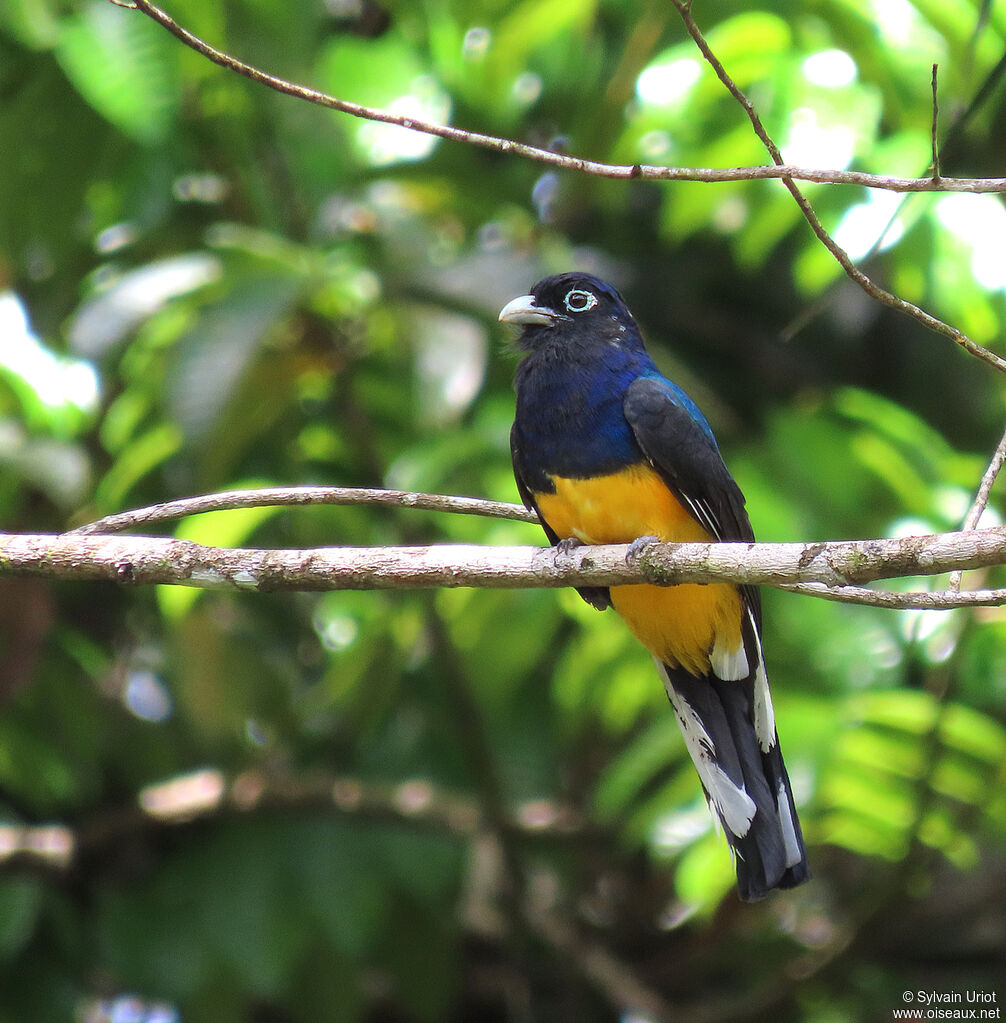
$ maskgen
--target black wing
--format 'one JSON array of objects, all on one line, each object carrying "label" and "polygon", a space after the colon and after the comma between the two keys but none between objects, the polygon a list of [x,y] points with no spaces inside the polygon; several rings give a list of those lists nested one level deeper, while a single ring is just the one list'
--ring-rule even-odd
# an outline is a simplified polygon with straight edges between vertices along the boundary
[{"label": "black wing", "polygon": [[[559,543],[561,538],[551,528],[543,516],[534,499],[533,494],[523,477],[520,466],[522,461],[519,448],[516,424],[511,428],[510,441],[513,469],[518,491],[524,506],[535,512],[550,542],[553,546]],[[605,587],[577,587],[577,591],[584,600],[597,609],[603,611],[611,606],[609,590]]]},{"label": "black wing", "polygon": [[[642,451],[692,517],[716,540],[751,542],[754,536],[746,510],[743,494],[730,474],[715,443],[671,385],[657,378],[637,378],[627,389],[624,405],[624,413]],[[742,591],[754,615],[756,625],[760,628],[760,602],[756,588],[743,586]]]}]

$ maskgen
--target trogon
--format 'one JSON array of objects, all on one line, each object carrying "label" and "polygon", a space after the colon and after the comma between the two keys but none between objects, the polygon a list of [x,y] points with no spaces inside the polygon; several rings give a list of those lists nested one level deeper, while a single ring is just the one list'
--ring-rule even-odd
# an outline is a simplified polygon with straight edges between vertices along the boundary
[{"label": "trogon", "polygon": [[[499,320],[522,327],[517,344],[524,354],[516,373],[516,413],[511,435],[513,468],[524,505],[535,510],[551,543],[584,543],[753,541],[743,494],[726,468],[708,421],[684,391],[660,373],[645,347],[637,324],[616,288],[587,273],[567,273],[546,278],[502,308]],[[653,656],[705,792],[733,852],[740,898],[758,900],[774,888],[794,887],[809,877],[807,857],[788,776],[781,756],[762,649],[760,596],[754,587],[715,583],[660,586],[646,584],[580,589],[581,596],[600,610],[612,606]]]}]

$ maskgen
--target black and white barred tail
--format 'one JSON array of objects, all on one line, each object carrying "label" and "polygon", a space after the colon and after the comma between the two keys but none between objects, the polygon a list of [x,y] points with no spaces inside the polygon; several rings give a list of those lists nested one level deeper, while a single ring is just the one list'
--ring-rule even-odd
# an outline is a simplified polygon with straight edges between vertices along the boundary
[{"label": "black and white barred tail", "polygon": [[[720,658],[713,657],[714,668],[705,678],[656,662],[691,756],[714,814],[719,820],[734,856],[739,896],[747,902],[760,899],[773,889],[796,886],[809,878],[807,855],[788,777],[778,743],[773,710],[757,632],[749,618],[744,655],[727,667]],[[724,680],[718,673],[736,676]]]}]

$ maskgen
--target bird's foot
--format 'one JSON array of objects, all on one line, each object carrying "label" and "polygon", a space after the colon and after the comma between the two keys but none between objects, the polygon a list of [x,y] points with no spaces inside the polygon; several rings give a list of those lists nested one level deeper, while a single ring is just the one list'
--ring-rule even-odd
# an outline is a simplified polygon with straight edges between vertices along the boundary
[{"label": "bird's foot", "polygon": [[559,540],[555,545],[556,553],[560,555],[569,555],[572,550],[584,545],[583,541],[576,537],[569,537]]},{"label": "bird's foot", "polygon": [[652,535],[647,535],[636,538],[629,545],[625,556],[625,560],[628,564],[647,547],[654,544],[661,542],[659,537]]}]

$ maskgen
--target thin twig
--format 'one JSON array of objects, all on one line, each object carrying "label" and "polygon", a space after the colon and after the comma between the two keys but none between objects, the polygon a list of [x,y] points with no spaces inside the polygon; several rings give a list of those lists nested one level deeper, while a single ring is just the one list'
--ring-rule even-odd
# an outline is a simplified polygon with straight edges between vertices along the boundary
[{"label": "thin twig", "polygon": [[962,591],[950,589],[936,590],[890,591],[851,586],[829,586],[819,583],[807,582],[781,585],[777,588],[791,592],[841,603],[848,603],[892,610],[951,610],[959,608],[996,607],[1006,604],[1006,588]]},{"label": "thin twig", "polygon": [[934,183],[938,183],[941,177],[940,170],[940,157],[938,139],[938,63],[932,63],[932,111],[931,134],[932,160],[932,176]]},{"label": "thin twig", "polygon": [[[953,152],[955,144],[979,109],[992,93],[1006,71],[1006,54],[986,76],[969,104],[955,116],[942,145],[936,144],[937,159],[941,167],[947,162],[947,156]],[[809,307],[796,315],[779,333],[780,341],[789,341],[807,327],[832,301],[835,291],[834,281]],[[876,237],[869,249],[858,261],[861,266],[869,263],[877,255],[892,227],[903,213],[914,193],[903,193],[901,199]]]},{"label": "thin twig", "polygon": [[1006,433],[1005,431],[984,474],[974,501],[962,526],[962,530],[969,530],[976,529],[982,514],[987,506],[992,486],[1006,459]]},{"label": "thin twig", "polygon": [[386,123],[453,141],[469,144],[530,160],[557,168],[604,178],[714,182],[790,178],[818,183],[852,185],[901,192],[946,192],[997,193],[1006,192],[1006,178],[941,178],[938,184],[930,178],[901,178],[855,171],[806,168],[788,165],[729,168],[687,168],[639,164],[617,165],[561,154],[508,139],[465,130],[347,101],[269,74],[216,49],[178,24],[165,12],[147,0],[108,0],[113,4],[138,11],[154,20],[187,46],[219,65],[276,91],[360,118]]},{"label": "thin twig", "polygon": [[472,514],[538,524],[538,516],[521,505],[484,499],[370,488],[330,487],[289,487],[226,491],[214,494],[185,498],[110,515],[76,528],[66,535],[91,535],[116,533],[131,528],[207,512],[268,506],[345,505],[384,505],[459,514]]},{"label": "thin twig", "polygon": [[[966,351],[1000,371],[1006,372],[1006,361],[974,341],[957,328],[948,324],[917,306],[883,289],[855,265],[847,253],[824,228],[811,205],[794,181],[794,174],[782,175],[783,183],[791,193],[815,235],[838,262],[848,277],[874,299],[891,308],[913,318],[931,330],[949,338]],[[755,132],[777,167],[784,167],[784,162],[780,150],[769,135],[752,103],[732,79],[712,50],[692,16],[690,0],[672,0],[694,42],[719,79],[745,110]]]},{"label": "thin twig", "polygon": [[[994,483],[1006,459],[1006,432],[1004,432],[983,476],[974,500],[962,526],[962,530],[973,530],[977,528],[982,515],[987,506]],[[960,591],[962,576],[962,571],[956,571],[951,574],[948,584],[948,590],[954,594]]]}]

